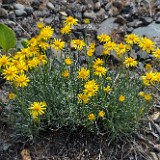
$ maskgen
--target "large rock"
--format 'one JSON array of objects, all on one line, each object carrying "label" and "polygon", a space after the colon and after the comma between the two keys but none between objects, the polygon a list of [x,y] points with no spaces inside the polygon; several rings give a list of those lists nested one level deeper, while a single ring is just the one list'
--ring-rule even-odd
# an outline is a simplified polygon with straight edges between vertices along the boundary
[{"label": "large rock", "polygon": [[3,18],[7,18],[8,16],[8,14],[7,10],[3,9],[5,8],[0,8],[0,17]]},{"label": "large rock", "polygon": [[102,34],[102,33],[106,34],[110,34],[114,31],[112,30],[118,29],[119,25],[113,21],[115,21],[115,18],[109,18],[104,21],[99,25],[99,29],[97,31],[98,35]]},{"label": "large rock", "polygon": [[133,30],[133,33],[137,34],[141,36],[145,36],[144,35],[151,38],[154,37],[160,37],[160,24],[155,24],[157,23],[153,22],[151,24],[145,27],[140,27]]}]

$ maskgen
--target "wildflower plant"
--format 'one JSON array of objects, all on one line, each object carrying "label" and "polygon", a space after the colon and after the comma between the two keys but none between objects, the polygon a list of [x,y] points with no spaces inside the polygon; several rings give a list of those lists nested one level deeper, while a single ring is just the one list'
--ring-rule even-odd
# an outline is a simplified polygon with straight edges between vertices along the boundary
[{"label": "wildflower plant", "polygon": [[[60,29],[60,36],[53,39],[54,30],[51,26],[46,26],[42,23],[38,23],[39,32],[37,36],[33,37],[27,41],[25,47],[13,55],[7,56],[1,55],[0,60],[0,65],[2,74],[5,78],[12,86],[14,95],[10,95],[10,102],[12,106],[11,117],[17,132],[32,137],[41,130],[65,128],[75,130],[80,127],[97,134],[105,134],[113,138],[119,138],[134,133],[139,126],[141,118],[149,111],[156,95],[159,91],[160,73],[155,69],[144,72],[139,72],[138,66],[139,62],[132,57],[132,47],[136,45],[149,54],[153,54],[155,61],[159,62],[159,50],[151,39],[140,37],[134,34],[126,35],[123,43],[116,44],[109,35],[102,34],[97,36],[97,41],[93,42],[85,41],[86,37],[83,39],[74,39],[71,35],[72,29],[78,24],[78,20],[72,17],[67,17],[64,23],[64,27]],[[97,42],[103,45],[102,59],[95,56],[95,48]],[[109,60],[111,54],[120,59],[121,65],[113,67]],[[79,57],[85,55],[85,62],[80,64]],[[67,34],[69,41],[64,41],[63,36]],[[61,62],[57,58],[57,54],[61,54]]]}]

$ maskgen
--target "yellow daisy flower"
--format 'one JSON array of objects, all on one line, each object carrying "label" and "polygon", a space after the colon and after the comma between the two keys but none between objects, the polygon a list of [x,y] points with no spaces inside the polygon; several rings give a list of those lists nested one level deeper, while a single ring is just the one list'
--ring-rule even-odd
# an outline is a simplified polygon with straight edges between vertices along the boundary
[{"label": "yellow daisy flower", "polygon": [[143,76],[141,76],[143,83],[143,84],[149,86],[147,85],[154,84],[156,80],[156,78],[157,78],[155,73],[151,71],[149,72],[145,72],[147,73]]},{"label": "yellow daisy flower", "polygon": [[96,119],[95,115],[92,113],[91,112],[88,116],[88,120],[92,121]]},{"label": "yellow daisy flower", "polygon": [[64,27],[60,29],[60,32],[63,34],[67,34],[71,33],[72,28],[70,27],[72,26],[67,25],[65,26]]},{"label": "yellow daisy flower", "polygon": [[44,40],[48,40],[52,37],[54,30],[54,29],[49,26],[47,26],[41,29],[39,37],[43,38]]},{"label": "yellow daisy flower", "polygon": [[71,65],[73,62],[71,58],[67,57],[65,60],[65,64],[67,65]]},{"label": "yellow daisy flower", "polygon": [[74,26],[78,24],[78,19],[73,18],[72,16],[68,16],[65,20],[64,22],[65,24],[70,26]]},{"label": "yellow daisy flower", "polygon": [[21,74],[16,76],[14,80],[15,85],[18,87],[20,87],[24,88],[24,87],[28,86],[28,84],[30,81],[29,77],[28,77],[24,74],[23,73]]},{"label": "yellow daisy flower", "polygon": [[45,110],[46,110],[46,106],[47,106],[45,102],[33,102],[30,106],[29,108],[30,112],[31,115],[34,120],[35,120],[41,115],[43,115]]},{"label": "yellow daisy flower", "polygon": [[134,34],[127,34],[129,35],[125,35],[124,41],[125,39],[126,43],[133,45],[134,44],[138,44],[139,40],[139,39],[138,35]]},{"label": "yellow daisy flower", "polygon": [[89,78],[90,72],[90,71],[83,67],[79,69],[81,70],[78,71],[78,75],[77,78],[80,79],[84,79],[85,80]]},{"label": "yellow daisy flower", "polygon": [[62,50],[64,48],[65,44],[65,42],[60,39],[58,39],[54,38],[54,40],[52,44],[51,43],[51,47],[52,47],[56,50]]},{"label": "yellow daisy flower", "polygon": [[125,96],[121,95],[120,95],[118,100],[121,102],[124,102],[125,100]]},{"label": "yellow daisy flower", "polygon": [[160,60],[160,49],[159,48],[157,49],[156,50],[152,52],[155,58]]},{"label": "yellow daisy flower", "polygon": [[11,94],[10,92],[8,96],[10,100],[11,100],[15,99],[16,95],[15,93],[11,92]]},{"label": "yellow daisy flower", "polygon": [[111,37],[110,36],[103,33],[99,35],[98,34],[97,39],[98,39],[100,43],[105,43],[111,40]]},{"label": "yellow daisy flower", "polygon": [[100,115],[98,116],[103,118],[105,116],[105,112],[103,111],[99,111],[98,115]]},{"label": "yellow daisy flower", "polygon": [[138,63],[134,58],[130,57],[125,57],[125,62],[124,60],[123,65],[124,63],[127,68],[132,67],[136,67]]},{"label": "yellow daisy flower", "polygon": [[62,76],[65,78],[69,77],[70,75],[69,71],[67,70],[66,70],[62,72]]},{"label": "yellow daisy flower", "polygon": [[78,95],[78,102],[85,104],[88,103],[89,99],[89,98],[86,94],[82,93],[81,93],[79,94]]},{"label": "yellow daisy flower", "polygon": [[72,40],[71,43],[71,47],[75,48],[73,49],[82,50],[83,48],[83,46],[84,48],[86,44],[85,44],[84,40],[78,39],[74,39],[76,40]]}]

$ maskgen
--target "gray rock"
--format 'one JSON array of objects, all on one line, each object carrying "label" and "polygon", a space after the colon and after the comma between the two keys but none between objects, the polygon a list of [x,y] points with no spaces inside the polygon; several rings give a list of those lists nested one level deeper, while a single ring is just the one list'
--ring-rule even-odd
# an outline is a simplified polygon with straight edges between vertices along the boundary
[{"label": "gray rock", "polygon": [[109,9],[109,11],[108,12],[111,17],[115,17],[120,14],[119,9],[113,6]]},{"label": "gray rock", "polygon": [[94,11],[90,11],[90,13],[88,10],[84,12],[83,15],[84,18],[96,19],[96,15]]},{"label": "gray rock", "polygon": [[104,16],[106,12],[102,7],[97,13],[96,11],[96,15],[97,17]]},{"label": "gray rock", "polygon": [[31,7],[27,7],[29,6],[25,7],[25,12],[26,10],[27,15],[29,15],[33,14],[33,8]]},{"label": "gray rock", "polygon": [[112,2],[110,2],[106,4],[105,7],[104,7],[107,12],[111,7],[112,5]]},{"label": "gray rock", "polygon": [[115,20],[115,22],[120,24],[123,25],[127,23],[127,21],[123,16],[119,15],[118,15]]},{"label": "gray rock", "polygon": [[96,2],[94,5],[94,9],[95,11],[99,11],[101,7],[101,3],[100,2]]},{"label": "gray rock", "polygon": [[27,15],[26,11],[22,10],[15,10],[15,14],[17,17],[22,16],[26,16]]},{"label": "gray rock", "polygon": [[160,24],[160,18],[159,16],[156,20],[156,23],[159,24]]},{"label": "gray rock", "polygon": [[64,11],[60,11],[59,13],[63,16],[67,17],[69,15]]},{"label": "gray rock", "polygon": [[153,22],[151,24],[145,27],[140,27],[133,30],[133,33],[137,34],[141,36],[145,36],[144,35],[148,37],[152,37],[150,38],[155,37],[156,37],[160,35],[160,24],[155,24],[157,23]]},{"label": "gray rock", "polygon": [[9,4],[12,3],[17,1],[15,0],[2,0],[2,4]]},{"label": "gray rock", "polygon": [[8,15],[8,17],[10,20],[15,22],[16,20],[16,16],[14,11],[10,11]]},{"label": "gray rock", "polygon": [[54,12],[57,13],[59,12],[61,7],[59,6],[61,5],[55,4],[55,7]]},{"label": "gray rock", "polygon": [[50,15],[50,11],[48,10],[36,10],[38,11],[34,11],[33,14],[35,17],[49,17]]},{"label": "gray rock", "polygon": [[13,5],[16,10],[24,10],[25,8],[25,6],[21,4],[17,3],[16,3]]},{"label": "gray rock", "polygon": [[54,5],[50,2],[48,2],[46,6],[50,9],[54,11],[55,9]]},{"label": "gray rock", "polygon": [[128,26],[131,27],[135,28],[143,26],[143,22],[137,19],[136,19],[132,22],[127,23]]},{"label": "gray rock", "polygon": [[144,60],[150,58],[149,54],[144,51],[140,51],[142,50],[138,51],[137,55],[139,56],[141,60]]},{"label": "gray rock", "polygon": [[146,25],[150,24],[150,23],[154,20],[150,17],[143,17],[139,19],[144,23],[142,24]]},{"label": "gray rock", "polygon": [[44,19],[44,23],[47,25],[50,25],[52,22],[53,21],[53,17],[49,17]]},{"label": "gray rock", "polygon": [[76,11],[78,12],[75,12],[73,13],[75,18],[76,18],[81,21],[83,16],[82,17],[82,12]]},{"label": "gray rock", "polygon": [[115,18],[109,18],[104,21],[99,25],[99,30],[98,28],[97,33],[98,35],[102,33],[107,34],[111,34],[113,30],[118,29],[119,25],[113,21],[115,21]]},{"label": "gray rock", "polygon": [[39,9],[40,3],[41,5],[41,0],[33,0],[31,4],[31,5],[35,10]]},{"label": "gray rock", "polygon": [[95,54],[96,57],[100,57],[102,54],[103,50],[103,46],[101,45],[100,45],[96,47]]},{"label": "gray rock", "polygon": [[128,29],[127,27],[127,33],[132,33],[134,29],[133,27],[129,27]]},{"label": "gray rock", "polygon": [[14,9],[13,5],[9,4],[3,4],[2,3],[1,8],[3,8],[7,10],[14,10]]},{"label": "gray rock", "polygon": [[5,8],[0,8],[0,17],[3,18],[7,18],[8,16],[8,14],[7,10],[3,9]]}]

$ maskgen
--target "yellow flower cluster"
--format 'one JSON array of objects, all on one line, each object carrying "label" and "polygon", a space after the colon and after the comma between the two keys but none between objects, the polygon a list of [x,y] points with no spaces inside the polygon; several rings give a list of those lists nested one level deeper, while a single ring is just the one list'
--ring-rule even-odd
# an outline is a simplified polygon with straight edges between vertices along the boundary
[{"label": "yellow flower cluster", "polygon": [[138,95],[142,97],[147,101],[148,101],[152,100],[152,96],[149,94],[142,91],[141,92],[140,91]]},{"label": "yellow flower cluster", "polygon": [[104,64],[103,60],[102,60],[99,58],[95,59],[95,60],[93,64],[94,74],[101,77],[102,76],[104,76],[108,70],[108,69],[102,66]]},{"label": "yellow flower cluster", "polygon": [[[96,117],[94,113],[90,113],[88,116],[88,120],[93,121],[97,118]],[[105,117],[106,114],[105,111],[101,110],[98,112],[98,116],[101,118]]]},{"label": "yellow flower cluster", "polygon": [[91,43],[88,49],[87,50],[87,56],[92,57],[95,51],[95,43]]},{"label": "yellow flower cluster", "polygon": [[96,95],[97,91],[98,93],[99,86],[95,80],[90,80],[88,81],[84,84],[84,86],[83,93],[78,94],[78,101],[84,104],[88,103],[89,99],[90,98]]},{"label": "yellow flower cluster", "polygon": [[40,30],[39,35],[30,39],[31,40],[26,41],[27,47],[25,48],[23,48],[15,54],[11,56],[1,55],[0,58],[0,67],[2,70],[2,74],[7,81],[13,82],[15,86],[20,87],[26,87],[30,81],[29,77],[27,75],[27,71],[41,65],[43,65],[47,63],[47,57],[44,53],[43,51],[45,51],[49,46],[48,41],[52,36],[54,29],[49,26],[47,26],[45,27],[43,23],[38,23],[37,25]]}]

